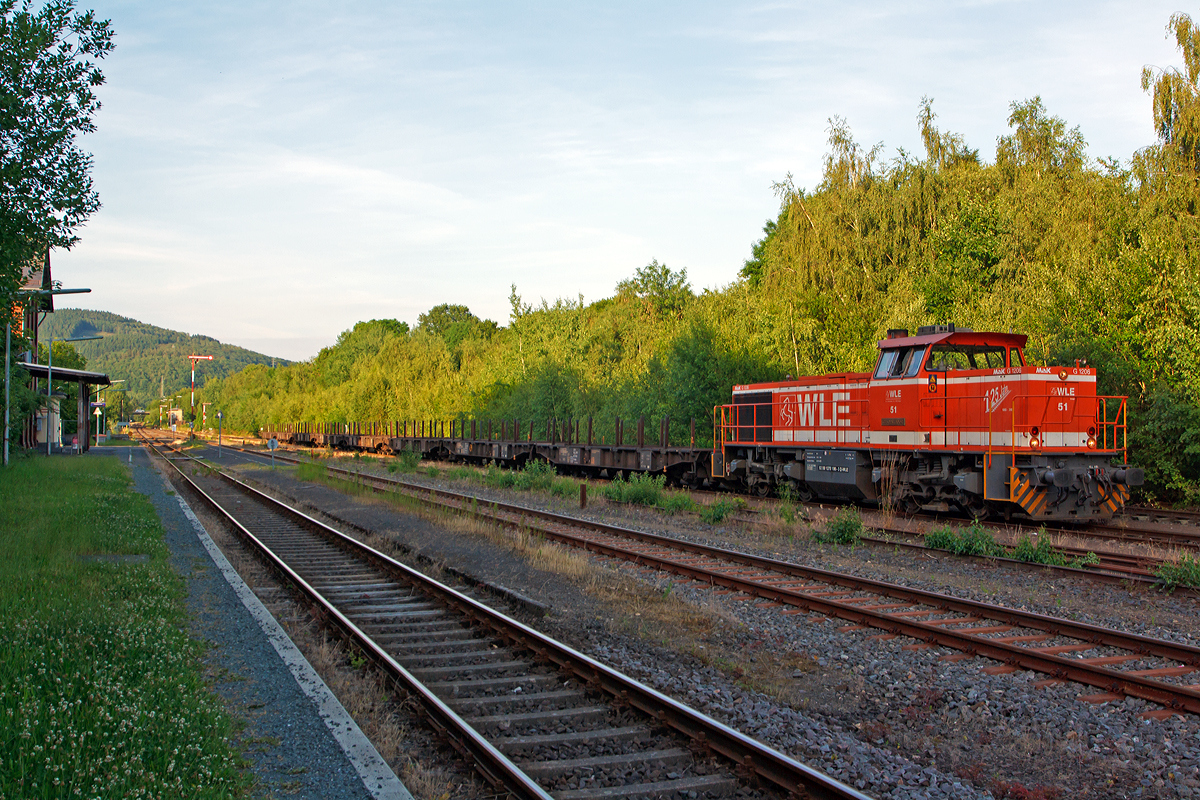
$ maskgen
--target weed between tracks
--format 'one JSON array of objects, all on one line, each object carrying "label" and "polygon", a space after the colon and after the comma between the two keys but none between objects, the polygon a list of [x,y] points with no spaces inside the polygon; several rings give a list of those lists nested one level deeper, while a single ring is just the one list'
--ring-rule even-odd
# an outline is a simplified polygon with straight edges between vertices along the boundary
[{"label": "weed between tracks", "polygon": [[1200,588],[1200,559],[1189,553],[1184,553],[1175,560],[1165,561],[1155,570],[1155,575],[1169,590],[1182,586],[1195,587]]},{"label": "weed between tracks", "polygon": [[965,528],[957,528],[947,525],[925,534],[924,543],[926,547],[944,550],[957,555],[988,557],[1003,557],[1031,563],[1082,568],[1098,565],[1101,561],[1096,553],[1088,552],[1084,556],[1070,557],[1055,547],[1043,526],[1031,536],[1023,535],[1011,548],[998,543],[992,533],[981,525],[977,519],[971,525]]},{"label": "weed between tracks", "polygon": [[[775,652],[767,648],[748,654],[738,645],[723,645],[721,631],[734,631],[744,627],[713,598],[697,606],[681,599],[672,592],[673,584],[665,575],[658,576],[660,587],[593,564],[585,552],[549,541],[532,531],[501,526],[470,515],[433,510],[401,495],[380,495],[358,484],[328,476],[322,469],[308,468],[303,474],[341,491],[352,493],[371,501],[398,505],[453,532],[483,537],[525,559],[532,567],[564,576],[607,609],[604,624],[610,631],[626,634],[696,656],[700,660],[731,672],[744,686],[772,695],[787,703],[797,704],[802,696],[795,674],[815,670],[812,658],[786,650]],[[380,535],[357,536],[373,546],[396,555],[396,545]],[[717,500],[735,507],[736,501]]]}]

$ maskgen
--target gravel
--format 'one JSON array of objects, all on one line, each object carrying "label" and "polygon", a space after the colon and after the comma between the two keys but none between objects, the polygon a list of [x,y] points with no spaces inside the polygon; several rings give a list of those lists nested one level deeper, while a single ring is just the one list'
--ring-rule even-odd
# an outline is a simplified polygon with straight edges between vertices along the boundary
[{"label": "gravel", "polygon": [[[163,522],[173,567],[187,582],[186,604],[192,635],[207,646],[202,659],[209,685],[222,698],[232,716],[246,723],[232,743],[250,763],[257,782],[253,796],[349,800],[369,800],[371,796],[351,763],[331,735],[313,702],[304,694],[257,624],[212,562],[170,488],[141,448],[121,448],[116,454],[131,465],[135,489],[149,498]],[[94,447],[93,452],[101,456],[111,449]]]},{"label": "gravel", "polygon": [[[1039,685],[1045,676],[1023,671],[992,676],[980,671],[989,660],[944,661],[949,651],[935,647],[910,649],[911,639],[878,639],[875,631],[839,632],[845,623],[816,615],[785,615],[659,573],[621,572],[733,621],[714,634],[714,643],[742,656],[742,665],[671,650],[605,623],[612,613],[565,578],[530,568],[475,537],[452,536],[382,505],[350,499],[326,488],[294,482],[282,472],[249,471],[255,479],[361,526],[388,533],[415,551],[550,604],[554,612],[538,625],[561,639],[732,726],[877,797],[1200,797],[1200,718],[1143,719],[1139,714],[1157,707],[1134,698],[1096,705],[1076,698],[1099,691],[1070,683]],[[1198,634],[1195,600],[947,557],[933,557],[870,547],[855,550],[811,544],[802,525],[788,531],[708,527],[689,517],[674,518],[597,503],[589,517],[907,585],[1194,644]],[[795,653],[804,660],[792,676],[789,705],[746,687],[739,670],[759,654]],[[567,509],[567,503],[520,493],[491,492],[471,485],[473,493],[556,510]],[[408,475],[406,479],[463,490],[445,481]]]}]

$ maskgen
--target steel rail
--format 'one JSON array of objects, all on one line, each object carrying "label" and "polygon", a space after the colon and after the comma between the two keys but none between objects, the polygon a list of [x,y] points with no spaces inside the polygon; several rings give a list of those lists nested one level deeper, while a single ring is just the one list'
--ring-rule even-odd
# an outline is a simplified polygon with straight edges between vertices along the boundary
[{"label": "steel rail", "polygon": [[[464,608],[474,620],[486,624],[505,638],[518,643],[572,673],[591,686],[599,688],[727,758],[783,791],[793,792],[801,785],[811,798],[870,800],[866,795],[727,726],[615,670],[590,657],[425,576],[415,570],[216,469],[223,478],[269,506],[316,529],[339,544]],[[483,744],[489,757],[493,753],[523,776],[524,774],[419,682],[245,528],[221,508],[222,514],[286,575],[323,609],[379,662],[409,685],[417,686],[423,705],[428,699],[438,718],[471,731],[471,752]],[[212,505],[219,506],[173,464],[181,476]],[[530,797],[549,797],[544,792]],[[505,766],[504,779],[510,779]]]},{"label": "steel rail", "polygon": [[[1123,694],[1149,700],[1174,709],[1200,713],[1200,692],[1070,659],[927,624],[915,622],[794,591],[777,588],[639,552],[543,528],[541,532],[551,538],[625,560],[639,562],[777,602],[816,610],[850,621],[927,642],[931,641],[960,651]],[[966,601],[944,595],[734,551],[686,542],[668,537],[575,518],[513,504],[487,501],[473,513],[486,515],[486,508],[602,533],[795,576],[967,614],[982,614],[988,619],[1138,653],[1173,660],[1200,667],[1200,648],[974,601]],[[442,497],[464,506],[476,498],[456,492],[415,485],[394,479],[326,466],[327,470],[390,487],[404,487],[414,494]]]},{"label": "steel rail", "polygon": [[[340,629],[396,682],[415,697],[438,731],[442,733],[462,755],[472,760],[495,786],[500,786],[518,797],[533,800],[552,800],[551,796],[395,660],[331,602],[296,572],[281,558],[181,470],[171,459],[165,459],[192,491],[236,529],[240,536],[262,555],[272,567],[296,587],[319,609],[322,615]],[[277,510],[288,509],[284,513],[308,527],[349,539],[308,516],[287,507],[220,471],[214,470],[223,478],[267,501]],[[410,579],[407,568],[397,562],[390,562],[393,570],[397,567]],[[384,559],[388,558],[375,551],[370,551]]]},{"label": "steel rail", "polygon": [[[1108,583],[1141,583],[1151,587],[1161,584],[1145,567],[1146,560],[1139,557],[1116,553],[1099,553],[1102,561],[1095,570],[1034,562],[1028,562],[1001,556],[965,556],[973,558],[981,558],[1019,568],[1048,570],[1092,579]],[[917,543],[863,536],[862,541],[874,544],[939,553],[946,555],[959,555]],[[425,491],[426,487],[380,476],[365,476],[410,488],[415,491]],[[332,466],[325,465],[326,470],[360,479],[364,477],[364,473]],[[884,527],[880,530],[905,536],[922,537],[922,533],[895,527]],[[1065,554],[1086,555],[1089,551],[1079,548],[1057,548]],[[1179,587],[1175,591],[1179,595],[1196,596],[1200,593],[1186,587]],[[277,454],[275,458],[294,463],[310,463],[297,458]],[[240,449],[244,454],[265,458],[262,454],[252,450]],[[1000,524],[992,523],[992,527],[1002,528]]]},{"label": "steel rail", "polygon": [[[1161,586],[1162,582],[1146,568],[1147,561],[1138,557],[1115,553],[1098,553],[1102,561],[1093,568],[1085,568],[1025,561],[1001,556],[983,556],[958,554],[917,543],[865,536],[860,540],[870,544],[935,553],[940,555],[985,560],[1018,569],[1049,571],[1072,577],[1082,577],[1108,584],[1142,584],[1148,588]],[[1185,586],[1177,586],[1170,590],[1177,596],[1200,597],[1200,590]],[[915,537],[923,537],[922,533],[901,528],[874,526],[886,532]],[[1057,547],[1065,555],[1086,556],[1091,551],[1080,548]],[[230,449],[258,458],[266,459],[266,455],[254,450],[230,446]],[[293,463],[318,463],[276,453],[275,459]],[[360,477],[362,473],[326,465],[326,469],[343,474]],[[753,515],[761,512],[755,509],[745,509]],[[414,486],[418,485],[396,482],[401,485]],[[700,492],[704,494],[721,494],[710,492]]]},{"label": "steel rail", "polygon": [[[945,646],[959,651],[1125,695],[1137,697],[1171,708],[1200,714],[1200,692],[1059,656],[911,620],[796,591],[777,587],[629,549],[585,539],[543,527],[538,531],[550,538],[621,559],[644,564],[787,605],[820,612],[891,633]],[[513,504],[486,501],[471,513],[487,516],[487,508],[571,527],[579,528],[762,569],[970,615],[977,615],[1016,627],[1029,628],[1144,655],[1179,661],[1189,666],[1200,667],[1200,648],[1054,617],[949,596],[726,549],[682,541],[660,535],[575,518]],[[401,486],[420,496],[442,497],[464,505],[459,510],[468,511],[472,496],[332,467],[326,469],[389,487]]]}]

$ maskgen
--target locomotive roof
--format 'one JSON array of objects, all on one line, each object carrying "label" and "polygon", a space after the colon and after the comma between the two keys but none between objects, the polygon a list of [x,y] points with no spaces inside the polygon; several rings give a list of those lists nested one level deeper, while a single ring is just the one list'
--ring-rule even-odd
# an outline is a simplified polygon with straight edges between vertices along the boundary
[{"label": "locomotive roof", "polygon": [[877,345],[878,350],[941,343],[972,345],[993,345],[1014,346],[1023,348],[1027,340],[1027,335],[1009,333],[964,331],[963,330],[922,335],[901,337],[881,340]]}]

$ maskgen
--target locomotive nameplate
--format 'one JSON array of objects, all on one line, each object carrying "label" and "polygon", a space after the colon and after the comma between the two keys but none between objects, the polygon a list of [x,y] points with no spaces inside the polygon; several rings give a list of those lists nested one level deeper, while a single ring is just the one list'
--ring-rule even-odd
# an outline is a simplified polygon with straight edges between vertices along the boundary
[{"label": "locomotive nameplate", "polygon": [[905,426],[906,420],[905,418],[884,418],[882,421],[882,425],[888,427],[901,427]]},{"label": "locomotive nameplate", "polygon": [[856,484],[857,455],[855,451],[845,450],[806,450],[805,455],[805,476],[807,481],[818,483]]}]

